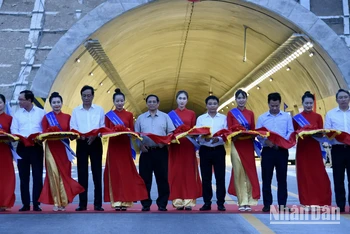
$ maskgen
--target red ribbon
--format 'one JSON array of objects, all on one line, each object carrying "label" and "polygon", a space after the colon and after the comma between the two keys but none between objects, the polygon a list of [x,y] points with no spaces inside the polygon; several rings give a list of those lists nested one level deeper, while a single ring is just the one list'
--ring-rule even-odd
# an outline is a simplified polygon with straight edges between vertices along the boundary
[{"label": "red ribbon", "polygon": [[27,147],[34,146],[35,144],[36,138],[42,133],[33,133],[35,134],[31,134],[27,137],[21,136],[22,135],[13,134],[18,137],[19,137],[23,144]]},{"label": "red ribbon", "polygon": [[270,133],[270,136],[266,138],[271,141],[273,144],[283,148],[288,149],[292,147],[296,144],[296,136],[297,132],[293,132],[290,136],[288,140],[281,136],[279,134],[272,131],[270,131],[264,127],[262,128],[256,129],[256,131],[265,131]]}]

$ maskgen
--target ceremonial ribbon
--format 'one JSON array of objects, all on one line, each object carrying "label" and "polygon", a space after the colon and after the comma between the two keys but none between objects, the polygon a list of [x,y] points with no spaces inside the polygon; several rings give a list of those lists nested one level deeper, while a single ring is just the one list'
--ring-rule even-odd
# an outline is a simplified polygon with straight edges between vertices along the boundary
[{"label": "ceremonial ribbon", "polygon": [[[115,112],[111,110],[107,113],[106,114],[106,115],[111,122],[115,125],[120,125],[125,126],[123,121],[117,116]],[[133,145],[132,142],[131,136],[129,134],[130,145],[133,159],[135,160],[136,158],[136,150],[135,150]]]},{"label": "ceremonial ribbon", "polygon": [[[234,108],[230,111],[232,114],[236,119],[239,123],[240,124],[247,130],[251,130],[250,127],[249,123],[242,113],[238,108]],[[261,156],[261,152],[262,146],[259,141],[258,142],[255,138],[254,141],[253,139],[254,149],[256,153],[259,157]]]},{"label": "ceremonial ribbon", "polygon": [[[54,113],[55,112],[50,112],[46,114],[46,117],[50,126],[52,127],[57,126],[62,132],[63,130],[60,125]],[[69,139],[65,139],[60,141],[64,144],[68,159],[71,163],[74,159],[74,156],[76,156],[73,150],[70,148],[69,143]]]},{"label": "ceremonial ribbon", "polygon": [[[175,127],[177,128],[182,125],[184,125],[184,123],[174,110],[172,110],[172,111],[168,113],[168,115],[172,121]],[[197,150],[198,150],[200,146],[194,139],[188,136],[185,137],[194,145],[196,151]]]},{"label": "ceremonial ribbon", "polygon": [[[311,125],[305,117],[300,113],[296,115],[292,118],[298,123],[298,125],[303,128],[306,126],[311,126]],[[327,154],[322,144],[322,143],[326,141],[323,140],[315,137],[312,137],[319,142],[321,150],[322,156],[325,160]]]},{"label": "ceremonial ribbon", "polygon": [[11,108],[9,102],[6,102],[6,105],[5,110],[6,114],[11,115]]},{"label": "ceremonial ribbon", "polygon": [[[13,158],[16,163],[17,163],[18,159],[22,159],[17,153],[14,149],[11,143],[9,142],[10,143],[6,143],[9,145]],[[0,123],[0,129],[3,129],[3,127]]]}]

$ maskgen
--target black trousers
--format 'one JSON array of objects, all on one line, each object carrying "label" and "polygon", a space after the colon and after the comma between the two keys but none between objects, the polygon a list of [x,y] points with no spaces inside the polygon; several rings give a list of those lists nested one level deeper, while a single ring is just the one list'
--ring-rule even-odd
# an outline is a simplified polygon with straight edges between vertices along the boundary
[{"label": "black trousers", "polygon": [[287,149],[280,148],[276,148],[264,147],[262,151],[261,161],[262,175],[262,184],[263,200],[264,206],[269,206],[273,204],[273,199],[271,190],[271,186],[274,168],[276,168],[276,175],[278,186],[277,191],[278,205],[282,206],[282,205],[286,206],[287,199],[288,195],[287,188],[287,180],[288,158],[289,154]]},{"label": "black trousers", "polygon": [[333,145],[331,150],[332,162],[333,175],[334,187],[336,202],[337,206],[340,208],[344,208],[346,204],[346,193],[344,183],[345,176],[345,172],[346,170],[348,181],[348,190],[349,188],[348,201],[350,205],[350,146],[348,145]]},{"label": "black trousers", "polygon": [[154,173],[156,180],[158,191],[158,197],[156,201],[158,207],[166,207],[169,199],[170,192],[168,180],[168,148],[166,147],[160,148],[148,149],[148,152],[142,152],[140,156],[139,165],[139,173],[145,183],[148,193],[148,199],[140,201],[143,207],[150,207],[152,203],[150,194],[152,183],[152,173]]},{"label": "black trousers", "polygon": [[17,163],[19,173],[20,181],[20,185],[21,199],[24,206],[30,206],[30,194],[29,190],[30,176],[30,166],[32,170],[33,185],[32,192],[32,201],[34,206],[41,205],[38,201],[42,190],[43,184],[43,147],[37,143],[33,146],[29,147],[25,147],[23,143],[19,142],[17,148],[17,153],[22,159],[18,160],[18,165]]},{"label": "black trousers", "polygon": [[226,190],[225,183],[226,159],[226,152],[224,146],[220,145],[221,146],[211,147],[201,146],[199,150],[200,160],[200,165],[202,181],[202,191],[204,203],[207,205],[211,205],[211,200],[213,195],[212,186],[212,169],[214,166],[214,173],[216,181],[216,189],[217,205],[223,205],[225,201]]},{"label": "black trousers", "polygon": [[94,206],[102,206],[102,155],[103,151],[102,147],[102,143],[100,138],[96,138],[91,145],[88,145],[87,140],[77,140],[77,150],[76,152],[77,158],[78,180],[79,184],[86,190],[84,192],[79,194],[79,206],[86,207],[88,202],[88,198],[87,194],[88,190],[88,182],[89,180],[88,161],[90,155],[91,169],[93,178],[94,186]]}]

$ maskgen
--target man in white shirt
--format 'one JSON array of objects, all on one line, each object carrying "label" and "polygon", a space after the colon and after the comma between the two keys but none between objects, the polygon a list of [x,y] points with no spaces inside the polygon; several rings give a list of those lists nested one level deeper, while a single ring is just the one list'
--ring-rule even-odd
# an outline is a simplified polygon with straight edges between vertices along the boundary
[{"label": "man in white shirt", "polygon": [[[216,180],[216,193],[218,210],[222,211],[226,210],[224,205],[226,192],[225,182],[226,160],[226,153],[223,139],[220,137],[208,137],[210,138],[199,137],[200,149],[199,148],[201,174],[202,180],[202,190],[204,205],[199,209],[202,211],[211,210],[211,200],[213,195],[212,186],[212,169],[214,166],[214,172]],[[219,100],[216,96],[208,96],[205,101],[208,112],[198,117],[196,125],[198,127],[207,126],[211,128],[211,133],[214,134],[222,129],[227,129],[227,125],[226,116],[217,112]]]},{"label": "man in white shirt", "polygon": [[[23,206],[19,211],[30,211],[30,194],[29,190],[30,172],[30,167],[32,167],[33,187],[33,192],[32,196],[33,208],[34,211],[41,211],[40,204],[38,201],[43,185],[42,177],[43,173],[43,149],[41,145],[37,143],[32,146],[26,146],[21,142],[19,142],[17,148],[17,153],[22,159],[17,162],[20,180],[20,184],[21,198]],[[20,93],[18,99],[20,108],[13,117],[11,128],[11,133],[20,135],[27,137],[32,134],[42,132],[42,127],[41,123],[45,113],[45,111],[33,105],[34,95],[30,90],[25,90]]]},{"label": "man in white shirt", "polygon": [[[286,206],[288,196],[287,183],[288,160],[289,154],[288,149],[285,149],[273,144],[270,140],[260,138],[263,148],[261,153],[262,183],[263,200],[264,206],[262,210],[264,212],[270,212],[270,207],[273,202],[273,198],[271,189],[271,185],[274,168],[276,168],[276,177],[278,184],[277,198],[280,211],[289,212],[290,209]],[[257,129],[264,127],[269,130],[277,133],[284,138],[288,140],[294,129],[291,116],[287,113],[280,110],[281,100],[281,95],[276,92],[268,94],[268,101],[269,111],[266,112],[259,116],[256,127]]]},{"label": "man in white shirt", "polygon": [[[92,176],[93,174],[94,190],[94,210],[99,211],[103,211],[102,204],[102,154],[103,152],[101,139],[96,136],[86,137],[82,136],[77,142],[76,156],[77,156],[78,181],[85,189],[84,193],[79,194],[79,206],[75,211],[82,211],[87,210],[87,203],[88,179],[89,175],[88,170],[88,158],[90,157]],[[93,87],[85,85],[80,91],[83,104],[75,108],[72,113],[70,124],[71,129],[74,129],[82,133],[90,132],[91,130],[98,129],[105,126],[104,121],[104,110],[99,106],[92,104],[94,96],[94,91]]]},{"label": "man in white shirt", "polygon": [[[346,198],[346,193],[344,184],[345,170],[347,171],[348,182],[350,179],[350,145],[340,144],[333,145],[331,151],[332,163],[334,186],[334,188],[337,206],[338,206],[341,212],[345,212]],[[336,95],[336,100],[339,106],[331,110],[326,114],[325,124],[324,129],[334,129],[349,133],[350,133],[350,111],[349,107],[350,97],[350,93],[346,90],[340,88]],[[350,205],[350,183],[348,183],[348,201]]]}]

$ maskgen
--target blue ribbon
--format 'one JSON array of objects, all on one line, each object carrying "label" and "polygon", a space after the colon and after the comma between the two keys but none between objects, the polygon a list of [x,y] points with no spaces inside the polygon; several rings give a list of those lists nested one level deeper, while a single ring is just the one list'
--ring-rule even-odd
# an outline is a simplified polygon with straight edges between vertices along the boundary
[{"label": "blue ribbon", "polygon": [[[111,110],[107,113],[106,114],[106,115],[111,122],[115,125],[120,125],[125,126],[124,122],[117,116],[115,112]],[[136,157],[136,150],[135,150],[133,145],[132,142],[131,136],[129,135],[131,151],[132,153],[132,157],[135,161]]]},{"label": "blue ribbon", "polygon": [[309,126],[311,125],[308,121],[303,115],[299,113],[299,114],[296,115],[292,118],[302,127]]},{"label": "blue ribbon", "polygon": [[[14,149],[11,143],[9,143],[11,142],[7,143],[10,148],[14,161],[17,163],[18,159],[22,159],[17,153]],[[3,129],[3,127],[0,123],[0,129]]]},{"label": "blue ribbon", "polygon": [[11,108],[9,102],[6,102],[6,105],[5,110],[6,114],[11,115]]},{"label": "blue ribbon", "polygon": [[[173,109],[172,111],[168,113],[168,115],[172,121],[174,125],[176,128],[184,124],[184,122],[182,120]],[[194,139],[188,136],[186,137],[194,146],[196,151],[199,150],[200,146]]]},{"label": "blue ribbon", "polygon": [[238,108],[234,108],[230,111],[236,119],[242,126],[248,130],[250,130],[250,126],[249,123],[242,113]]},{"label": "blue ribbon", "polygon": [[[50,126],[52,127],[57,126],[62,132],[63,130],[58,121],[54,113],[55,112],[50,112],[46,114],[46,117]],[[74,151],[70,148],[69,143],[69,139],[65,139],[60,141],[64,144],[69,161],[73,161],[75,155]]]},{"label": "blue ribbon", "polygon": [[[311,125],[308,121],[303,115],[299,113],[300,114],[295,115],[293,118],[298,124],[298,125],[302,127],[302,128],[306,126],[310,126]],[[326,140],[318,139],[320,138],[312,137],[319,142],[321,150],[322,156],[325,160],[327,154],[322,144],[324,142],[326,142]]]},{"label": "blue ribbon", "polygon": [[[239,123],[241,125],[247,130],[251,130],[248,120],[245,118],[241,111],[237,108],[234,108],[229,111],[232,113],[232,114],[236,119]],[[258,141],[254,139],[253,141],[254,147],[254,149],[258,157],[262,156],[261,155],[262,146],[259,141]]]},{"label": "blue ribbon", "polygon": [[172,110],[172,111],[168,113],[168,115],[172,121],[174,125],[176,128],[184,124],[184,123],[174,110]]}]

